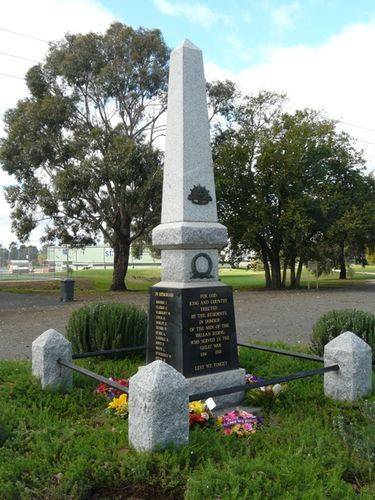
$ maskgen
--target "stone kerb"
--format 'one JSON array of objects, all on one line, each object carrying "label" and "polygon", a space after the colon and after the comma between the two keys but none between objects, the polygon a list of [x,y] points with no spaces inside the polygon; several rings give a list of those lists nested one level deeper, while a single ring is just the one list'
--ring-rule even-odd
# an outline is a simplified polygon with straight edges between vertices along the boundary
[{"label": "stone kerb", "polygon": [[72,371],[60,365],[57,361],[60,359],[71,362],[72,360],[72,350],[71,343],[60,333],[53,329],[49,329],[32,342],[32,374],[39,379],[43,389],[47,388],[54,391],[69,389],[72,385]]},{"label": "stone kerb", "polygon": [[171,366],[159,360],[157,360],[144,367],[139,368],[138,372],[129,380],[129,440],[132,446],[138,451],[151,451],[157,449],[162,449],[171,444],[179,446],[188,443],[189,434],[188,399],[188,385],[185,377]]},{"label": "stone kerb", "polygon": [[328,343],[324,349],[324,365],[328,366],[337,364],[341,368],[337,371],[333,372],[326,372],[324,375],[324,389],[325,395],[335,400],[349,401],[353,401],[369,393],[372,387],[372,355],[370,346],[356,335],[348,331],[343,333]]}]

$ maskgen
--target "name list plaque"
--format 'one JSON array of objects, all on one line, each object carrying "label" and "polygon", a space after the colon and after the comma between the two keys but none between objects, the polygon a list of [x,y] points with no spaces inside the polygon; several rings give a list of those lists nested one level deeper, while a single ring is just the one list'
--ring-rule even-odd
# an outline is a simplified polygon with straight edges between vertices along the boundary
[{"label": "name list plaque", "polygon": [[150,289],[148,345],[147,350],[147,363],[158,359],[168,363],[178,370],[186,377],[192,377],[239,368],[238,359],[232,287],[223,286],[188,288],[165,288],[155,286]]}]

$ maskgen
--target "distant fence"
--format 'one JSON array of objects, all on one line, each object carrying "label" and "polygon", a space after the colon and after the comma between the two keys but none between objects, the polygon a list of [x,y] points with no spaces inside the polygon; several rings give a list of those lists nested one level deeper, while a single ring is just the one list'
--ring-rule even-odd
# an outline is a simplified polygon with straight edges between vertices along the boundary
[{"label": "distant fence", "polygon": [[[8,268],[0,268],[0,282],[16,282],[45,281],[58,280],[66,277],[86,279],[84,278],[90,278],[90,271],[98,271],[113,270],[113,264],[101,262],[74,262],[70,261],[66,263],[61,262],[50,262],[44,266],[32,266],[30,270],[18,269],[11,270]],[[144,263],[130,259],[129,264],[129,269],[148,267],[160,267],[160,263],[156,262],[152,263]]]},{"label": "distant fence", "polygon": [[[64,262],[57,261],[48,261],[45,265],[39,266],[32,266],[30,270],[26,271],[22,270],[12,271],[5,267],[0,267],[0,282],[34,282],[59,280],[67,277],[75,279],[88,279],[92,278],[92,274],[98,271],[107,271],[112,272],[114,264],[106,262],[76,262],[72,261]],[[147,268],[160,268],[160,261],[148,262],[142,262],[130,257],[128,267],[129,270]],[[220,264],[220,269],[230,268],[229,264]]]},{"label": "distant fence", "polygon": [[27,281],[48,281],[57,279],[62,277],[62,273],[58,273],[50,268],[46,267],[36,267],[31,270],[27,271],[21,270],[14,270],[12,271],[7,268],[0,268],[0,282]]},{"label": "distant fence", "polygon": [[[227,395],[246,390],[250,390],[280,383],[288,382],[317,375],[323,375],[327,372],[340,370],[337,363],[332,365],[315,369],[296,372],[278,377],[250,384],[247,383],[227,388],[213,390],[189,395],[189,401],[202,400],[207,398]],[[324,363],[324,358],[312,355],[272,348],[260,345],[237,343],[238,347],[260,350],[266,352],[274,354],[292,357],[309,361]],[[120,391],[128,394],[129,389],[109,379],[99,375],[91,371],[76,365],[70,362],[59,360],[58,363],[67,368],[80,373],[94,379]],[[144,351],[147,349],[146,345],[141,345],[115,349],[88,352],[73,355],[71,359],[81,359],[91,357],[140,351]]]}]

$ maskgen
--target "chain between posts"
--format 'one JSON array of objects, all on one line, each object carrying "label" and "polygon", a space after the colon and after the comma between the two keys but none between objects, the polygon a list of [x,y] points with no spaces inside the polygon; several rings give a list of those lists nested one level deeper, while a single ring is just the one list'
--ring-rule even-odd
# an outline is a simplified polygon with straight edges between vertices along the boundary
[{"label": "chain between posts", "polygon": [[93,379],[99,382],[107,385],[112,388],[116,389],[124,393],[128,394],[128,388],[110,379],[103,376],[99,375],[92,371],[82,367],[76,365],[68,361],[63,360],[59,358],[58,362],[60,365],[75,371]]},{"label": "chain between posts", "polygon": [[324,367],[307,371],[303,371],[281,377],[274,378],[251,384],[247,384],[205,392],[193,394],[189,396],[189,401],[193,401],[205,399],[210,397],[214,397],[232,394],[233,393],[245,391],[276,384],[313,376],[323,374],[326,372],[339,370],[339,365],[331,365],[333,366]]},{"label": "chain between posts", "polygon": [[[214,397],[226,395],[247,390],[250,390],[266,386],[312,376],[322,374],[326,372],[339,370],[339,365],[331,365],[333,366],[324,367],[317,369],[299,372],[282,377],[275,378],[251,384],[247,384],[200,393],[193,394],[189,396],[189,401],[201,400],[210,397]],[[124,393],[128,394],[128,388],[103,376],[97,374],[85,368],[76,365],[70,362],[59,359],[58,363],[63,366],[89,377],[101,383],[105,383],[107,385]]]},{"label": "chain between posts", "polygon": [[281,349],[271,348],[266,346],[251,344],[247,344],[237,343],[237,346],[259,350],[271,353],[293,357],[307,360],[319,362],[324,362],[324,358],[317,356],[294,352],[286,351]]},{"label": "chain between posts", "polygon": [[[298,372],[292,374],[263,381],[251,384],[247,384],[205,392],[193,394],[189,396],[189,401],[201,400],[210,397],[222,396],[275,384],[281,383],[322,374],[326,372],[339,370],[339,365],[333,365],[316,369]],[[66,361],[59,359],[59,364],[107,385],[124,393],[128,394],[128,388],[103,376],[97,374],[87,369]],[[253,344],[247,344],[237,343],[239,347],[249,348],[277,354],[289,356],[312,361],[323,362],[323,358],[316,356],[286,351]],[[85,358],[89,357],[127,352],[146,350],[146,345],[100,351],[96,351],[73,355],[73,359]]]},{"label": "chain between posts", "polygon": [[146,350],[146,345],[143,345],[139,346],[134,346],[107,350],[97,351],[93,351],[84,353],[74,354],[71,359],[82,359],[90,357],[100,356],[104,356],[114,354],[118,354],[126,352],[134,352],[139,351]]}]

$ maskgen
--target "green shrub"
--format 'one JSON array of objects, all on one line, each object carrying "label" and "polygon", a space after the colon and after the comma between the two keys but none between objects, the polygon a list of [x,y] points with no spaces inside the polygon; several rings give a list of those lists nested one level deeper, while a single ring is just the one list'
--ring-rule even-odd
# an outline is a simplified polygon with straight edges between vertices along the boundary
[{"label": "green shrub", "polygon": [[84,306],[72,312],[67,327],[67,337],[72,344],[73,353],[79,353],[100,350],[105,350],[145,344],[146,340],[147,322],[147,316],[145,312],[132,305],[120,303],[99,303]]},{"label": "green shrub", "polygon": [[333,310],[323,315],[314,326],[311,336],[312,350],[322,356],[324,349],[324,345],[345,331],[350,331],[356,334],[371,346],[373,354],[373,360],[375,360],[375,315],[367,312],[353,309],[347,309],[343,310]]},{"label": "green shrub", "polygon": [[366,257],[367,261],[369,265],[375,265],[375,252],[373,252],[366,255]]}]

